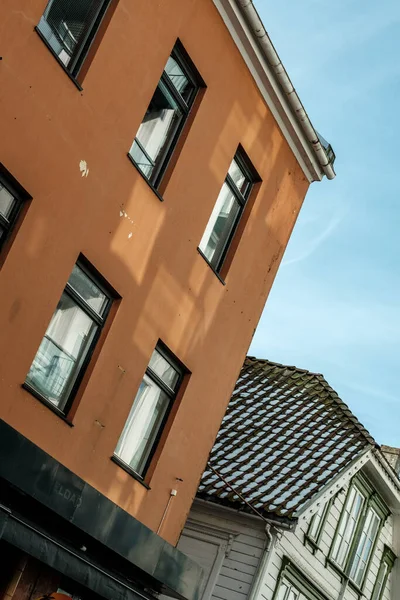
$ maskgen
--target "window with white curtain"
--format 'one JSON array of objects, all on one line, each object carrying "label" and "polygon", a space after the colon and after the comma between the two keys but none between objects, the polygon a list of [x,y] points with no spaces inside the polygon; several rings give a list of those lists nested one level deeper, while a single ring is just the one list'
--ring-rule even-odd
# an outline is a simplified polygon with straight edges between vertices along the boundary
[{"label": "window with white curtain", "polygon": [[219,272],[223,264],[227,252],[243,212],[252,188],[255,181],[259,180],[243,151],[239,148],[229,168],[225,179],[199,245],[199,250],[215,271]]},{"label": "window with white curtain", "polygon": [[154,187],[158,187],[170,157],[176,145],[200,87],[204,87],[204,83],[178,40],[166,64],[160,80],[137,132],[128,154],[132,161],[145,177]]},{"label": "window with white curtain", "polygon": [[183,368],[171,355],[163,345],[159,344],[153,352],[144,376],[137,393],[114,453],[114,459],[121,465],[142,478],[145,473],[156,448],[158,441],[182,380]]},{"label": "window with white curtain", "polygon": [[80,260],[74,267],[27,375],[24,386],[36,396],[63,414],[67,413],[84,372],[108,313],[112,300],[111,294],[91,271],[86,262]]}]

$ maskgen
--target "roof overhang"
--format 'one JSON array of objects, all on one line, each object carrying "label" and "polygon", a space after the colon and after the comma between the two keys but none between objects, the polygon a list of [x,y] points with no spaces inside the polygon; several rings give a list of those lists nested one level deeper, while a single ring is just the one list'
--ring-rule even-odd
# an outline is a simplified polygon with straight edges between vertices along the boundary
[{"label": "roof overhang", "polygon": [[397,478],[395,473],[382,456],[380,456],[380,452],[376,447],[368,456],[368,460],[363,469],[377,490],[386,502],[392,513],[400,515],[400,480]]},{"label": "roof overhang", "polygon": [[396,477],[390,466],[386,466],[377,449],[369,447],[366,451],[356,458],[339,474],[323,487],[324,488],[308,502],[304,506],[298,514],[299,521],[307,520],[314,514],[341,489],[349,484],[350,480],[360,471],[364,472],[375,488],[385,501],[389,508],[393,514],[400,514],[400,482]]},{"label": "roof overhang", "polygon": [[[276,73],[261,48],[257,37],[247,21],[237,0],[213,0],[213,1],[255,81],[267,105],[275,119],[284,137],[294,154],[304,174],[310,183],[314,181],[320,181],[325,173],[317,154],[307,138],[304,129],[305,119],[311,125],[304,110],[301,116],[295,114],[286,94],[278,81]],[[329,178],[334,178],[334,172],[331,167],[332,176],[328,174]],[[317,152],[321,152],[320,144]]]}]

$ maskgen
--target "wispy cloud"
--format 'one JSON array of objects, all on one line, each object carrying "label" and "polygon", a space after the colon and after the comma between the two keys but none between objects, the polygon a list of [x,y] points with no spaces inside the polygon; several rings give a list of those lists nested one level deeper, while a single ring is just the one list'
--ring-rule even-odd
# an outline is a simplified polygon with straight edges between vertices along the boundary
[{"label": "wispy cloud", "polygon": [[253,341],[251,352],[259,356],[323,373],[331,384],[376,438],[392,445],[400,445],[400,400],[397,381],[400,368],[400,318],[399,314],[400,284],[399,258],[400,186],[396,161],[400,127],[397,117],[400,88],[400,39],[399,35],[400,7],[398,0],[384,0],[380,3],[366,3],[361,0],[341,0],[328,4],[322,0],[291,0],[278,4],[263,0],[255,0],[260,14],[313,122],[332,144],[338,156],[336,181],[313,184],[306,199]]},{"label": "wispy cloud", "polygon": [[[303,248],[294,256],[284,260],[280,266],[283,267],[302,261],[310,257],[332,234],[344,218],[344,211],[342,214],[338,214],[333,216],[327,225],[323,226],[322,220],[319,224],[322,225],[322,230],[310,239],[303,239]],[[314,229],[318,229],[318,225],[314,224]]]},{"label": "wispy cloud", "polygon": [[382,402],[382,401],[394,406],[397,408],[400,402],[400,395],[396,396],[386,392],[381,388],[376,388],[372,386],[365,385],[361,385],[353,382],[349,383],[347,381],[347,387],[355,391],[360,393],[374,398]]}]

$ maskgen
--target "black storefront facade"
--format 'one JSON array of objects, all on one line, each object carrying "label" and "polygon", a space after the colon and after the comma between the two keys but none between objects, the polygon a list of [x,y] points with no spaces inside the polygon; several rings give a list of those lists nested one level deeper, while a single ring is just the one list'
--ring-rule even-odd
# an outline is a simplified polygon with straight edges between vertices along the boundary
[{"label": "black storefront facade", "polygon": [[[26,600],[63,590],[84,600],[100,597],[110,600],[150,600],[161,593],[182,600],[198,600],[202,573],[201,567],[58,462],[0,419],[0,582],[0,594],[10,600],[22,576],[21,561],[36,573],[36,587],[28,581],[15,596],[15,600]],[[40,580],[38,571],[48,573]]]}]

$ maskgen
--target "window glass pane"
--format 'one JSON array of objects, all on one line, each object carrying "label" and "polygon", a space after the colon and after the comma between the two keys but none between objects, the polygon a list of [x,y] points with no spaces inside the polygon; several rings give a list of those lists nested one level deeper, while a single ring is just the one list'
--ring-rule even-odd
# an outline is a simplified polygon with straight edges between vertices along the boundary
[{"label": "window glass pane", "polygon": [[82,47],[99,12],[99,11],[105,0],[50,0],[42,17],[38,26],[39,29],[62,62],[67,66],[78,47]]},{"label": "window glass pane", "polygon": [[223,253],[231,233],[236,225],[240,212],[240,205],[226,183],[223,185],[199,246],[201,250],[210,262],[210,263],[216,267]]},{"label": "window glass pane", "polygon": [[384,586],[385,577],[388,570],[388,566],[386,562],[382,562],[379,570],[372,598],[371,600],[380,600]]},{"label": "window glass pane", "polygon": [[318,511],[313,517],[310,524],[310,528],[308,534],[308,535],[311,539],[316,540],[318,536],[322,522],[324,516],[327,509],[327,505],[325,504],[325,505],[320,507]]},{"label": "window glass pane", "polygon": [[350,577],[354,580],[357,585],[361,585],[369,559],[375,540],[377,534],[380,521],[376,513],[370,508],[366,517],[361,535],[354,558],[350,574]]},{"label": "window glass pane", "polygon": [[248,186],[250,182],[236,161],[237,160],[233,160],[231,164],[228,172],[230,176],[235,184],[238,190],[244,195]]},{"label": "window glass pane", "polygon": [[84,272],[82,269],[75,265],[68,281],[69,285],[80,295],[93,310],[101,316],[103,314],[108,302],[108,298],[88,276]]},{"label": "window glass pane", "polygon": [[149,179],[152,174],[157,161],[162,155],[162,151],[166,149],[173,138],[182,119],[182,112],[164,84],[160,82],[147,110],[146,114],[138,130],[135,140],[130,149],[130,154],[136,164]]},{"label": "window glass pane", "polygon": [[153,446],[169,404],[169,397],[146,375],[145,375],[138,391],[124,428],[118,442],[115,452],[117,456],[138,473],[141,474],[145,468],[146,462]]},{"label": "window glass pane", "polygon": [[173,57],[169,57],[165,69],[166,73],[176,89],[185,101],[188,103],[195,89],[195,87],[185,74],[184,72],[177,62]]},{"label": "window glass pane", "polygon": [[286,600],[288,591],[288,586],[286,583],[282,583],[279,588],[278,597],[278,599],[276,600]]},{"label": "window glass pane", "polygon": [[358,490],[352,486],[343,511],[343,516],[336,537],[332,554],[332,558],[339,566],[343,568],[346,561],[359,519],[362,507],[364,502],[364,498]]},{"label": "window glass pane", "polygon": [[156,350],[154,350],[151,358],[149,363],[149,367],[158,375],[167,386],[174,390],[175,389],[179,379],[179,374],[163,356]]},{"label": "window glass pane", "polygon": [[0,183],[0,213],[4,218],[8,220],[13,209],[15,205],[16,201],[13,195]]},{"label": "window glass pane", "polygon": [[54,314],[27,376],[27,382],[57,407],[63,409],[87,351],[97,330],[97,326],[90,318],[74,301],[68,294],[64,292]]}]

